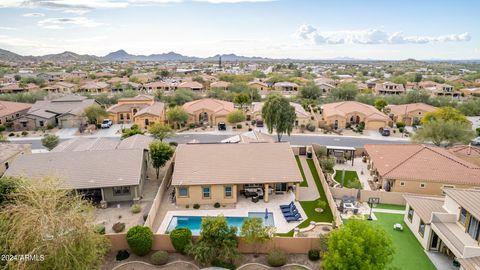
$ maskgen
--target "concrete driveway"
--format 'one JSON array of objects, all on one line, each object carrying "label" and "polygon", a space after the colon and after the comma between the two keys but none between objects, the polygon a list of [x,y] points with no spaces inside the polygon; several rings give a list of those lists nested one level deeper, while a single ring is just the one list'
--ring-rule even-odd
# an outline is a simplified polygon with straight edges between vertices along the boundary
[{"label": "concrete driveway", "polygon": [[59,130],[54,134],[62,138],[69,138],[73,137],[78,130],[78,128],[63,128]]},{"label": "concrete driveway", "polygon": [[111,128],[104,129],[100,129],[95,133],[95,137],[116,137],[120,136],[120,130],[123,128],[129,128],[133,125],[131,124],[115,124],[110,127]]}]

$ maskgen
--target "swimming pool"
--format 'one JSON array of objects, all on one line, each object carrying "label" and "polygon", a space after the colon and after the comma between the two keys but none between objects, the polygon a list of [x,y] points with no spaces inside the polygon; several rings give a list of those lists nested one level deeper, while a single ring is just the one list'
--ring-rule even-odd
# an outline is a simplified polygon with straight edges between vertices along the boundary
[{"label": "swimming pool", "polygon": [[[173,216],[171,219],[166,231],[168,233],[173,230],[177,228],[189,228],[192,232],[193,235],[200,235],[201,228],[202,216]],[[273,213],[269,212],[267,218],[265,218],[265,213],[259,212],[249,212],[248,214],[248,218],[261,218],[264,225],[269,226],[274,226]],[[239,234],[244,221],[247,217],[226,217],[227,222],[229,226],[237,227],[237,234]]]}]

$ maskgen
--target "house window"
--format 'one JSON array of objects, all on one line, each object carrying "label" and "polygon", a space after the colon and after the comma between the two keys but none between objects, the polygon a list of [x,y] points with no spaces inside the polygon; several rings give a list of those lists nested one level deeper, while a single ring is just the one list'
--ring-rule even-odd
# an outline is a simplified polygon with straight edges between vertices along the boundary
[{"label": "house window", "polygon": [[130,186],[123,186],[119,187],[113,187],[113,195],[116,196],[130,195]]},{"label": "house window", "polygon": [[39,121],[39,124],[42,128],[44,125],[44,121]]},{"label": "house window", "polygon": [[424,220],[420,220],[419,229],[418,231],[420,235],[421,236],[423,237],[424,236],[425,228],[426,225],[425,224],[423,221]]},{"label": "house window", "polygon": [[25,128],[27,127],[27,122],[22,122],[22,127]]},{"label": "house window", "polygon": [[149,125],[149,119],[145,119],[144,122],[146,127],[147,126]]},{"label": "house window", "polygon": [[5,166],[6,171],[9,167],[9,164],[10,163],[6,162],[5,162],[4,166],[5,164]]},{"label": "house window", "polygon": [[420,188],[425,188],[426,184],[424,183],[420,183]]},{"label": "house window", "polygon": [[480,224],[479,220],[471,216],[470,219],[470,221],[468,227],[468,233],[473,239],[477,240],[479,236],[480,232]]},{"label": "house window", "polygon": [[206,187],[202,187],[202,196],[203,198],[207,198],[207,199],[211,197],[210,186],[204,186]]},{"label": "house window", "polygon": [[468,212],[465,210],[467,209],[461,208],[459,217],[459,221],[462,225],[466,226],[467,214]]},{"label": "house window", "polygon": [[225,186],[224,189],[224,193],[226,198],[231,198],[232,196],[232,186]]},{"label": "house window", "polygon": [[120,120],[124,120],[124,115],[122,114],[120,114]]},{"label": "house window", "polygon": [[410,222],[412,222],[413,218],[414,211],[413,208],[409,207],[408,213],[407,217]]},{"label": "house window", "polygon": [[402,187],[405,186],[405,182],[403,181],[401,181],[400,183],[400,187],[401,185]]},{"label": "house window", "polygon": [[177,196],[182,197],[188,197],[188,187],[179,187],[178,189],[179,191],[179,195]]}]

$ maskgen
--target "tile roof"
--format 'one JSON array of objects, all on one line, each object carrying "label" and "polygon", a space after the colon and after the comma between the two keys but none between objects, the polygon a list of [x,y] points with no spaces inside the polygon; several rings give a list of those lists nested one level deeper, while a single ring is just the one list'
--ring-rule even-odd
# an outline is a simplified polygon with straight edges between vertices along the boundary
[{"label": "tile roof", "polygon": [[149,107],[149,105],[144,103],[120,103],[113,105],[107,109],[107,112],[116,113],[127,112],[131,112],[133,108],[136,108],[141,110],[147,107]]},{"label": "tile roof", "polygon": [[138,149],[133,149],[129,150],[115,150],[93,151],[65,152],[53,152],[30,155],[20,155],[5,173],[6,176],[17,176],[35,180],[45,177],[54,177],[63,181],[63,186],[67,188],[81,189],[84,188],[98,188],[107,187],[139,185],[141,177],[144,158],[144,150]]},{"label": "tile roof", "polygon": [[29,115],[39,116],[45,118],[50,118],[54,116],[68,113],[76,115],[83,113],[84,109],[92,105],[97,104],[94,99],[88,99],[84,97],[76,96],[66,96],[61,98],[49,101],[43,100],[35,102],[28,112]]},{"label": "tile roof", "polygon": [[175,157],[174,171],[172,178],[172,185],[228,184],[267,183],[297,182],[301,182],[302,178],[289,143],[262,143],[230,144],[226,144],[182,144],[177,147]]},{"label": "tile roof", "polygon": [[232,102],[209,98],[205,98],[201,99],[188,102],[183,105],[183,107],[188,113],[193,114],[198,111],[201,110],[208,110],[218,115],[225,115],[235,110],[234,105]]},{"label": "tile roof", "polygon": [[9,115],[14,114],[20,111],[27,110],[31,108],[32,104],[15,102],[4,101],[0,101],[0,117],[3,117]]},{"label": "tile roof", "polygon": [[391,113],[395,115],[403,115],[406,113],[408,113],[419,110],[428,112],[432,112],[438,109],[437,108],[437,107],[422,103],[410,103],[412,104],[392,105],[388,105],[387,108],[389,108]]},{"label": "tile roof", "polygon": [[153,104],[142,109],[137,112],[134,116],[135,117],[146,114],[157,116],[162,116],[164,112],[165,106],[165,104],[161,102],[154,102]]},{"label": "tile roof", "polygon": [[61,142],[58,146],[51,150],[51,152],[67,152],[90,151],[101,151],[105,150],[126,149],[148,149],[149,144],[153,141],[152,137],[139,134],[135,135],[122,140],[118,140],[117,138],[107,138],[103,137],[95,138],[85,138],[79,137]]},{"label": "tile roof", "polygon": [[381,176],[387,179],[395,179],[431,182],[437,182],[453,184],[460,184],[480,186],[480,167],[459,158],[442,148],[420,144],[409,144],[403,145],[383,144],[367,145],[364,146],[373,163],[373,165]]},{"label": "tile roof", "polygon": [[217,82],[212,82],[210,85],[211,88],[226,88],[230,86],[231,84],[230,82],[220,81],[215,81]]},{"label": "tile roof", "polygon": [[480,166],[480,147],[476,146],[468,145],[456,145],[449,148],[448,149],[449,152],[462,159],[466,161],[474,164],[478,166]]},{"label": "tile roof", "polygon": [[120,141],[120,142],[117,147],[117,149],[147,149],[148,151],[150,143],[154,140],[152,137],[139,134],[138,134],[131,136]]},{"label": "tile roof", "polygon": [[409,196],[404,196],[407,203],[413,208],[415,212],[426,224],[431,224],[432,212],[447,213],[443,207],[444,202],[444,198],[431,197]]},{"label": "tile roof", "polygon": [[31,145],[27,144],[22,144],[4,143],[0,143],[0,162],[4,163],[3,162],[20,153],[32,152],[31,151]]},{"label": "tile roof", "polygon": [[471,189],[444,188],[445,195],[451,198],[455,201],[462,207],[466,209],[469,213],[478,219],[480,219],[480,190]]},{"label": "tile roof", "polygon": [[480,268],[480,256],[475,256],[477,257],[463,258],[457,258],[461,265],[463,270],[479,270]]},{"label": "tile roof", "polygon": [[178,88],[184,88],[199,89],[203,88],[203,85],[201,83],[194,81],[189,81],[187,82],[179,83]]},{"label": "tile roof", "polygon": [[358,102],[354,101],[344,101],[340,102],[325,104],[321,106],[324,119],[334,115],[338,115],[344,117],[351,113],[357,112],[365,115],[365,120],[377,120],[392,121],[389,117],[383,113],[379,111],[373,106]]}]

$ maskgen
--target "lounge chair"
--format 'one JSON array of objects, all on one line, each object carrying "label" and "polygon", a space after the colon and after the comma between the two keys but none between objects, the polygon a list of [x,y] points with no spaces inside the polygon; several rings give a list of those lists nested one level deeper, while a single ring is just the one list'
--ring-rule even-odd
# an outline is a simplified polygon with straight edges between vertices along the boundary
[{"label": "lounge chair", "polygon": [[298,221],[302,219],[300,214],[298,213],[296,214],[292,217],[285,217],[286,221],[289,222],[294,221]]},{"label": "lounge chair", "polygon": [[296,206],[293,206],[293,207],[282,209],[281,208],[282,212],[282,213],[286,213],[290,212],[297,211],[297,210]]},{"label": "lounge chair", "polygon": [[290,212],[284,212],[282,213],[285,218],[289,217],[293,217],[297,215],[298,214],[299,214],[297,210]]},{"label": "lounge chair", "polygon": [[283,209],[289,209],[289,208],[294,206],[294,202],[293,201],[287,205],[280,205],[280,208]]}]

